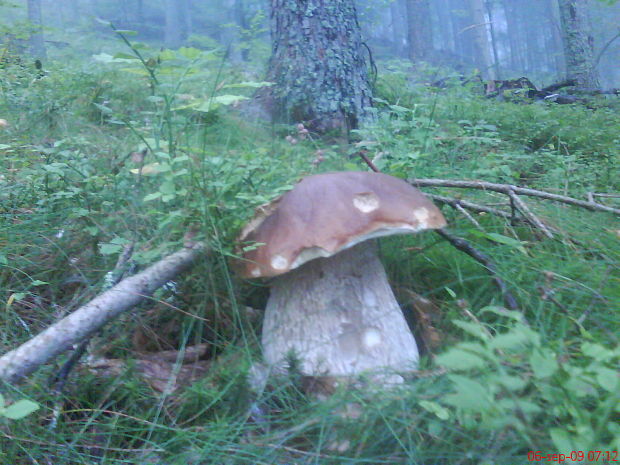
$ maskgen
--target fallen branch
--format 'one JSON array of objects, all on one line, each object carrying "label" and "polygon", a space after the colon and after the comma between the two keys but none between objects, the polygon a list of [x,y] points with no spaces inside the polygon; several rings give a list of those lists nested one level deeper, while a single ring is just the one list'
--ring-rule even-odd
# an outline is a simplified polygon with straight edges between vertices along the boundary
[{"label": "fallen branch", "polygon": [[185,248],[164,258],[138,274],[125,279],[115,286],[92,300],[17,348],[0,357],[0,380],[12,383],[18,382],[44,364],[92,334],[114,318],[151,296],[153,292],[174,277],[190,267],[205,250],[203,244],[196,244],[189,248]]},{"label": "fallen branch", "polygon": [[584,208],[593,211],[605,211],[620,215],[620,209],[611,207],[592,201],[585,201],[565,196],[528,188],[524,188],[507,184],[501,184],[479,181],[468,181],[435,179],[411,179],[409,182],[418,187],[442,187],[467,188],[492,191],[502,193],[509,196],[511,191],[515,194],[536,197],[551,200]]},{"label": "fallen branch", "polygon": [[501,292],[506,307],[511,310],[518,310],[519,306],[516,299],[509,290],[507,285],[499,276],[495,266],[489,257],[475,248],[466,240],[450,233],[445,228],[434,231],[459,250],[469,255],[484,266],[490,273],[494,282]]},{"label": "fallen branch", "polygon": [[540,219],[535,216],[527,206],[515,193],[511,188],[508,192],[508,194],[515,207],[522,212],[525,217],[545,234],[548,238],[553,239],[554,237],[553,235]]}]

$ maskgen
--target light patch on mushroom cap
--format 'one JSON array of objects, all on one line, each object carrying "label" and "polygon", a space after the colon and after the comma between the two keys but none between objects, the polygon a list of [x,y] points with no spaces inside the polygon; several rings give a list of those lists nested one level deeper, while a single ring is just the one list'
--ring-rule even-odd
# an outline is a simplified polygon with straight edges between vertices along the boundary
[{"label": "light patch on mushroom cap", "polygon": [[423,207],[416,209],[413,212],[414,217],[421,223],[425,223],[428,220],[429,216],[429,212],[427,208]]},{"label": "light patch on mushroom cap", "polygon": [[378,329],[374,328],[366,328],[363,332],[362,337],[362,341],[364,348],[371,349],[381,344],[382,342],[382,337],[381,333]]},{"label": "light patch on mushroom cap", "polygon": [[261,271],[259,267],[254,267],[251,272],[251,276],[254,277],[260,277],[261,275]]},{"label": "light patch on mushroom cap", "polygon": [[283,270],[287,269],[289,263],[287,259],[281,255],[276,255],[272,257],[271,262],[271,267],[276,270]]},{"label": "light patch on mushroom cap", "polygon": [[373,211],[380,207],[380,203],[379,199],[377,195],[371,192],[363,192],[355,195],[353,199],[353,203],[355,207],[359,210],[364,213],[368,213]]}]

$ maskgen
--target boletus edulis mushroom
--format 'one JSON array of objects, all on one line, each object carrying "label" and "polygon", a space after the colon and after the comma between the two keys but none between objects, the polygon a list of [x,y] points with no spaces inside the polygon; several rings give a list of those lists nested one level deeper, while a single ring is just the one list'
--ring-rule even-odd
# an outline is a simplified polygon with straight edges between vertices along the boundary
[{"label": "boletus edulis mushroom", "polygon": [[418,190],[402,180],[385,174],[368,172],[333,172],[305,177],[290,191],[258,209],[254,217],[238,237],[241,244],[254,246],[241,253],[241,275],[248,278],[272,278],[263,326],[262,341],[264,360],[269,366],[282,366],[293,355],[302,374],[312,376],[348,376],[385,371],[407,371],[417,368],[418,348],[388,282],[385,271],[378,257],[375,238],[388,235],[410,233],[443,227],[447,224],[440,210]]}]

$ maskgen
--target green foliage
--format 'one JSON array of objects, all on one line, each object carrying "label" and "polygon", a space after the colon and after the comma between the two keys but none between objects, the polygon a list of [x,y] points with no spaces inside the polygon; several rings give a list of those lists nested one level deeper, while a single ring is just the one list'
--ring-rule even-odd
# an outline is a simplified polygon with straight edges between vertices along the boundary
[{"label": "green foliage", "polygon": [[[436,363],[452,371],[449,375],[453,392],[443,397],[440,402],[450,408],[459,422],[467,429],[483,429],[491,431],[513,428],[530,444],[551,441],[557,451],[617,449],[620,430],[617,415],[620,404],[620,381],[616,371],[620,358],[620,346],[607,348],[598,343],[585,330],[568,345],[555,343],[551,346],[543,342],[540,334],[532,330],[520,313],[488,306],[478,313],[492,312],[504,317],[502,332],[492,332],[491,326],[477,321],[453,320],[454,324],[470,336],[474,336],[474,341],[458,343],[437,358]],[[534,437],[530,434],[534,427],[549,433],[548,438]],[[493,326],[499,327],[497,320]]]},{"label": "green foliage", "polygon": [[[141,308],[117,321],[94,343],[93,358],[124,363],[120,374],[95,366],[79,367],[70,379],[56,428],[30,414],[0,434],[1,463],[105,463],[229,464],[306,463],[345,464],[416,463],[509,464],[526,462],[528,449],[555,452],[618,447],[617,304],[620,298],[616,269],[620,258],[614,217],[543,203],[532,205],[543,219],[564,232],[557,240],[542,239],[529,228],[486,215],[475,215],[479,228],[446,209],[451,228],[492,258],[522,307],[517,314],[497,307],[500,296],[483,267],[429,234],[382,240],[382,256],[398,295],[414,290],[436,302],[441,355],[422,359],[424,371],[397,389],[374,392],[363,386],[343,386],[326,400],[302,392],[299,376],[275,380],[263,391],[251,393],[247,381],[252,363],[259,359],[260,314],[267,292],[261,283],[240,281],[229,269],[235,237],[256,207],[288,189],[302,175],[340,169],[366,169],[354,153],[364,149],[383,171],[403,177],[477,178],[556,190],[578,197],[588,192],[618,189],[618,115],[606,102],[594,111],[575,106],[531,105],[485,101],[461,85],[435,94],[410,84],[401,69],[378,81],[377,125],[358,131],[355,145],[334,146],[294,127],[248,123],[253,90],[267,84],[225,61],[222,50],[164,50],[132,42],[124,31],[125,41],[122,48],[105,46],[86,65],[50,63],[41,78],[28,68],[9,68],[12,78],[1,81],[0,117],[9,123],[0,129],[0,313],[2,353],[17,345],[100,292],[125,245],[136,245],[131,267],[143,267],[181,245],[188,231],[209,244],[211,253],[193,270],[159,292]],[[200,342],[209,345],[207,374],[169,394],[155,389],[136,361],[142,354],[183,348]],[[57,405],[46,380],[57,368],[50,365],[36,374],[23,395],[47,406]],[[171,365],[174,374],[193,369],[177,362]],[[473,309],[467,319],[462,318],[463,307]]]},{"label": "green foliage", "polygon": [[10,420],[19,420],[26,417],[40,408],[40,406],[36,403],[26,399],[19,400],[7,406],[5,400],[4,396],[0,393],[0,416]]}]

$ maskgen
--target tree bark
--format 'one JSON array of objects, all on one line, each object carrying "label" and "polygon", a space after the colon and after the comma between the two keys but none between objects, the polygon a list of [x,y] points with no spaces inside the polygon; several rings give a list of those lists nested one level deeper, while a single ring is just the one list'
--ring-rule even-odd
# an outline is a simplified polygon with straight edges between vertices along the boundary
[{"label": "tree bark", "polygon": [[587,0],[559,0],[560,16],[562,28],[562,35],[566,64],[567,78],[575,80],[579,86],[593,89],[600,88],[599,78],[594,66],[594,46],[589,17]]},{"label": "tree bark", "polygon": [[482,75],[491,79],[495,79],[494,71],[492,67],[490,53],[487,26],[487,20],[485,16],[485,8],[483,0],[469,0],[469,7],[471,11],[471,16],[472,22],[468,28],[468,33],[471,33],[474,47],[474,60]]},{"label": "tree bark", "polygon": [[406,0],[409,47],[409,58],[414,63],[428,61],[433,49],[430,7],[429,0]]},{"label": "tree bark", "polygon": [[394,54],[402,58],[404,55],[404,47],[406,36],[406,24],[403,20],[403,6],[400,0],[394,0],[390,5],[390,15],[392,35],[392,40],[394,44]]},{"label": "tree bark", "polygon": [[34,29],[30,36],[30,51],[32,55],[39,59],[44,59],[47,57],[42,28],[42,15],[41,0],[28,0],[27,5],[28,18]]},{"label": "tree bark", "polygon": [[133,307],[143,300],[148,298],[155,290],[186,269],[204,252],[204,247],[199,245],[179,251],[159,261],[142,272],[124,280],[85,305],[51,326],[19,347],[0,357],[0,379],[10,383],[17,382],[34,371],[40,366],[70,348],[74,344],[88,337],[114,318]]},{"label": "tree bark", "polygon": [[353,0],[271,0],[272,54],[267,78],[276,84],[270,90],[273,103],[271,110],[275,120],[285,122],[304,122],[309,128],[319,132],[334,130],[343,132],[358,125],[372,116],[367,108],[371,106],[371,91],[364,57],[367,52],[363,47],[355,6]]},{"label": "tree bark", "polygon": [[183,42],[183,21],[182,12],[178,0],[165,0],[165,17],[164,40],[165,46],[168,48],[177,48],[181,46]]},{"label": "tree bark", "polygon": [[351,376],[383,369],[405,371],[415,369],[418,358],[417,346],[391,290],[383,267],[377,255],[377,244],[372,239],[330,257],[316,259],[274,279],[264,319],[262,342],[265,360],[270,366],[283,367],[293,355],[302,374],[314,376]]}]

